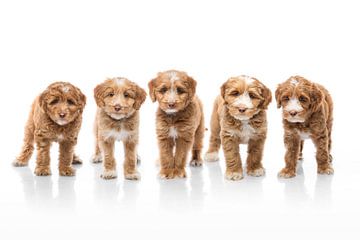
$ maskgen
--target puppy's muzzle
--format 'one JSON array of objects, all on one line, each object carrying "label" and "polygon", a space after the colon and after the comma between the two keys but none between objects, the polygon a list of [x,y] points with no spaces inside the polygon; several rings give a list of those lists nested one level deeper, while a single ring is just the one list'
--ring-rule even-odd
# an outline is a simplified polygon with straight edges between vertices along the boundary
[{"label": "puppy's muzzle", "polygon": [[115,111],[118,112],[123,108],[119,105],[115,105],[114,108]]},{"label": "puppy's muzzle", "polygon": [[61,112],[60,114],[59,112],[59,117],[63,119],[64,118],[66,117],[66,113]]},{"label": "puppy's muzzle", "polygon": [[289,114],[293,117],[294,117],[299,113],[296,111],[289,111]]}]

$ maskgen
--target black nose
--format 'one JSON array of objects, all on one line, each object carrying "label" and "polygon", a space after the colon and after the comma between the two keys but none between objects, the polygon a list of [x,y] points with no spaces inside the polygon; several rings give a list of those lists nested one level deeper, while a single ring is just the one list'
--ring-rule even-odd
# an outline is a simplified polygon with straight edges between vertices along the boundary
[{"label": "black nose", "polygon": [[298,112],[294,111],[290,111],[289,113],[292,117],[296,116]]},{"label": "black nose", "polygon": [[66,114],[65,113],[61,113],[59,114],[60,118],[65,118]]},{"label": "black nose", "polygon": [[175,108],[175,103],[170,103],[169,102],[168,107],[172,109],[173,108]]},{"label": "black nose", "polygon": [[248,109],[246,108],[239,108],[239,112],[242,113],[243,113]]},{"label": "black nose", "polygon": [[115,111],[120,111],[121,110],[121,106],[119,105],[117,105],[114,107]]}]

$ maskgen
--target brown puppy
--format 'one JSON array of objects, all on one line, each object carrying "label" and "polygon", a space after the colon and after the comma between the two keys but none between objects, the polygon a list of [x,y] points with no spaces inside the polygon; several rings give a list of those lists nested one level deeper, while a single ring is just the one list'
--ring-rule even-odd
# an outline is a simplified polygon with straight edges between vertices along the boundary
[{"label": "brown puppy", "polygon": [[145,100],[146,96],[146,92],[136,84],[125,78],[118,78],[106,79],[94,89],[94,96],[98,107],[94,126],[96,141],[95,152],[93,162],[97,163],[104,160],[104,170],[101,177],[107,179],[116,178],[116,164],[114,156],[114,146],[115,140],[123,142],[125,154],[124,169],[124,175],[126,179],[135,180],[140,179],[140,175],[136,168],[136,148],[138,143],[139,133],[139,110],[141,105]]},{"label": "brown puppy", "polygon": [[153,102],[158,101],[159,105],[156,116],[156,129],[160,154],[160,163],[161,167],[159,175],[162,178],[171,179],[177,177],[183,178],[186,177],[185,166],[188,153],[192,146],[192,159],[190,163],[191,166],[202,166],[202,161],[201,156],[202,142],[204,134],[204,116],[201,102],[195,94],[196,90],[196,81],[184,72],[173,70],[158,73],[157,77],[148,83],[151,98]]},{"label": "brown puppy", "polygon": [[13,163],[14,166],[26,166],[33,152],[35,142],[37,149],[37,156],[35,174],[39,176],[51,175],[50,166],[50,147],[52,142],[58,142],[60,146],[59,167],[59,174],[63,176],[71,176],[75,175],[75,171],[70,164],[81,163],[81,161],[74,153],[74,148],[76,144],[79,131],[81,126],[83,109],[86,103],[86,98],[79,89],[69,83],[61,82],[55,82],[49,86],[41,95],[37,97],[33,103],[26,125],[25,130],[24,144],[21,152]]},{"label": "brown puppy", "polygon": [[275,94],[278,108],[282,107],[284,134],[284,141],[286,149],[285,160],[285,167],[280,171],[279,176],[284,178],[288,178],[296,176],[296,168],[297,160],[302,158],[302,151],[304,139],[310,138],[314,143],[317,149],[316,154],[316,158],[318,166],[318,174],[333,174],[334,171],[331,164],[332,158],[330,153],[331,145],[331,136],[333,117],[333,103],[330,94],[323,86],[311,82],[300,76],[294,76],[278,86]]},{"label": "brown puppy", "polygon": [[253,176],[261,176],[266,174],[261,162],[267,131],[266,109],[271,100],[271,93],[269,89],[257,79],[243,75],[238,77],[232,77],[223,84],[221,88],[221,95],[216,98],[211,119],[211,132],[209,148],[205,156],[205,160],[210,161],[217,161],[219,158],[218,153],[221,143],[222,145],[226,162],[226,172],[225,177],[229,180],[239,180],[243,178],[243,174],[242,165],[239,152],[239,144],[248,144],[247,170],[247,174]]}]

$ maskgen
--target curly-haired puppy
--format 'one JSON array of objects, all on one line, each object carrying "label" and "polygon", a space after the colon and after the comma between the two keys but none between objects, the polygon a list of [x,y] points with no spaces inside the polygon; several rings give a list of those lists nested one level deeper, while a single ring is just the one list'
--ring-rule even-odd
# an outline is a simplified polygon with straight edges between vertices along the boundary
[{"label": "curly-haired puppy", "polygon": [[136,168],[137,158],[136,149],[139,137],[139,110],[146,97],[146,92],[135,83],[125,78],[118,77],[106,80],[94,88],[94,96],[98,107],[94,126],[96,141],[95,152],[93,162],[96,163],[104,161],[104,170],[100,177],[107,179],[116,178],[116,164],[114,156],[114,145],[115,141],[123,141],[125,155],[124,168],[124,175],[126,179],[135,180],[140,179],[140,175]]},{"label": "curly-haired puppy", "polygon": [[229,79],[221,86],[221,95],[217,97],[215,101],[211,119],[211,132],[209,148],[205,156],[205,161],[216,161],[219,159],[218,152],[221,144],[225,155],[226,165],[226,179],[231,180],[239,180],[243,178],[243,171],[239,151],[239,144],[248,144],[248,154],[246,164],[247,174],[253,176],[260,176],[264,175],[265,171],[261,163],[267,131],[266,109],[271,100],[271,91],[257,79],[243,75]]},{"label": "curly-haired puppy", "polygon": [[37,151],[35,174],[39,176],[51,175],[50,166],[50,147],[52,142],[59,142],[59,174],[63,176],[71,176],[75,175],[75,169],[70,165],[82,162],[74,153],[74,148],[76,144],[79,131],[81,126],[83,109],[86,103],[86,98],[78,88],[69,83],[63,82],[55,82],[47,87],[47,89],[37,97],[33,103],[25,129],[24,145],[20,154],[13,163],[14,166],[26,166],[34,150],[34,143],[36,143]]},{"label": "curly-haired puppy", "polygon": [[162,178],[171,179],[176,177],[185,178],[186,174],[185,167],[188,153],[192,146],[192,159],[190,163],[191,166],[202,166],[202,161],[201,156],[202,142],[204,134],[204,119],[202,105],[197,96],[195,96],[196,90],[196,81],[184,72],[173,70],[160,72],[155,79],[151,80],[148,85],[151,98],[153,102],[158,101],[159,105],[156,115],[156,129],[160,155],[160,163],[161,167],[159,175]]},{"label": "curly-haired puppy", "polygon": [[331,133],[333,118],[333,103],[330,94],[323,86],[311,82],[300,76],[293,76],[283,83],[279,85],[275,93],[278,108],[282,107],[283,122],[284,130],[284,141],[286,149],[285,160],[285,167],[280,171],[279,176],[285,178],[290,178],[296,176],[296,168],[297,160],[302,158],[302,151],[304,139],[310,138],[316,146],[316,158],[318,166],[318,174],[333,174],[334,171],[331,164],[332,158],[330,153],[331,145]]}]

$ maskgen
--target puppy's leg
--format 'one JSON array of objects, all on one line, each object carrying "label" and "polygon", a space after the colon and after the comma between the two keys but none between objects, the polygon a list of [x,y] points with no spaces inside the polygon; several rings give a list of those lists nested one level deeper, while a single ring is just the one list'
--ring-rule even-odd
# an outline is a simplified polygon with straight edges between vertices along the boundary
[{"label": "puppy's leg", "polygon": [[34,132],[35,128],[33,120],[33,112],[31,111],[25,127],[24,137],[22,149],[20,154],[18,155],[13,163],[13,165],[17,167],[22,166],[27,166],[30,159],[34,150]]},{"label": "puppy's leg", "polygon": [[279,172],[278,176],[284,178],[288,178],[295,177],[296,175],[296,169],[297,161],[299,157],[300,147],[300,137],[296,134],[285,134],[284,139],[286,149],[285,158],[285,168],[284,168]]},{"label": "puppy's leg", "polygon": [[125,179],[134,180],[140,180],[140,174],[137,170],[136,167],[137,163],[136,148],[137,143],[135,141],[127,140],[129,141],[124,141],[124,151],[125,155],[124,168],[124,173]]},{"label": "puppy's leg", "polygon": [[218,106],[217,102],[215,102],[214,105],[212,114],[211,119],[210,127],[211,133],[209,143],[209,148],[204,157],[205,161],[210,161],[208,162],[217,161],[219,160],[218,150],[219,151],[221,144],[220,132],[221,128],[220,123],[219,116],[217,112]]},{"label": "puppy's leg", "polygon": [[71,166],[73,161],[74,153],[74,147],[75,143],[71,141],[61,141],[59,144],[59,172],[60,176],[74,176],[76,172],[76,170]]},{"label": "puppy's leg", "polygon": [[36,163],[35,174],[38,176],[46,176],[51,175],[50,164],[50,148],[51,144],[50,141],[46,140],[38,140],[36,141],[37,151],[37,156]]},{"label": "puppy's leg", "polygon": [[263,151],[264,147],[265,139],[250,139],[248,144],[247,169],[247,174],[251,176],[256,176],[254,177],[262,176],[265,174],[265,170],[262,165],[261,160],[262,162]]},{"label": "puppy's leg", "polygon": [[100,149],[103,154],[104,161],[103,165],[104,169],[102,175],[101,173],[101,177],[104,179],[110,179],[115,178],[117,177],[116,168],[116,164],[114,156],[114,140],[115,139],[111,138],[106,140],[101,139],[99,142]]},{"label": "puppy's leg", "polygon": [[174,143],[174,139],[172,138],[161,138],[163,139],[159,139],[159,143],[160,161],[160,172],[159,174],[160,178],[167,179],[171,179],[175,177],[174,174],[175,166],[173,153]]},{"label": "puppy's leg", "polygon": [[225,178],[229,180],[241,180],[243,177],[243,172],[242,165],[240,157],[239,148],[239,141],[238,137],[231,136],[227,135],[223,135],[225,136],[222,136],[223,149],[226,163],[226,169]]},{"label": "puppy's leg", "polygon": [[94,127],[95,139],[96,137],[95,142],[95,152],[92,158],[92,162],[94,163],[98,163],[102,162],[102,157],[99,145],[99,143],[98,128],[96,122]]},{"label": "puppy's leg", "polygon": [[301,140],[300,145],[299,158],[297,159],[301,161],[302,159],[303,161],[303,154],[302,153],[304,144],[304,140]]},{"label": "puppy's leg", "polygon": [[[175,143],[176,145],[175,154],[174,159],[175,157],[175,176],[179,177],[180,178],[185,178],[186,176],[185,165],[186,167],[186,162],[189,150],[191,149],[191,144],[193,143],[189,140],[182,137],[178,137],[180,138],[177,138]],[[190,139],[193,139],[193,137],[190,137]]]},{"label": "puppy's leg", "polygon": [[318,166],[318,168],[317,172],[320,174],[325,174],[330,175],[334,173],[334,171],[331,165],[330,159],[329,156],[328,133],[329,132],[325,131],[324,132],[312,138],[317,150],[316,151],[316,158]]},{"label": "puppy's leg", "polygon": [[195,133],[192,151],[192,159],[190,162],[190,166],[196,167],[198,166],[202,166],[201,149],[202,151],[203,144],[203,140],[205,128],[204,123],[204,118],[203,113],[199,125]]}]

